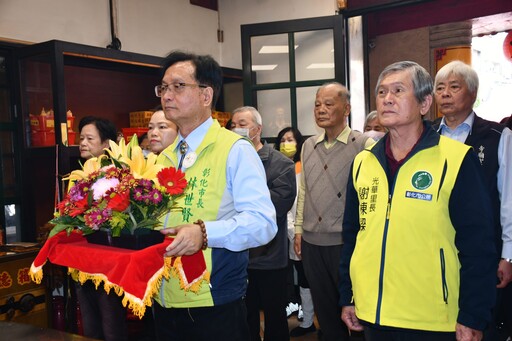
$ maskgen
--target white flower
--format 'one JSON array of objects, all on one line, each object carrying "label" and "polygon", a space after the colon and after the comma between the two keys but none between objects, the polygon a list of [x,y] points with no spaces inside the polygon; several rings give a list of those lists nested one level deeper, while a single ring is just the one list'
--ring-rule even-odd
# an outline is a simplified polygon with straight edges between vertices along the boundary
[{"label": "white flower", "polygon": [[119,180],[116,178],[112,178],[108,179],[106,178],[100,178],[95,181],[95,182],[91,187],[91,188],[93,192],[93,198],[94,200],[98,200],[103,197],[105,196],[105,194],[108,190],[116,188],[119,184]]}]

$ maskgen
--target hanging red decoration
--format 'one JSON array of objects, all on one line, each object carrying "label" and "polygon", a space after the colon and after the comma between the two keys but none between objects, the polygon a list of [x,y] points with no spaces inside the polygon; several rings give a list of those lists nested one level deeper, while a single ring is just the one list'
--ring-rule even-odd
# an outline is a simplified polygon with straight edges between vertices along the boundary
[{"label": "hanging red decoration", "polygon": [[506,37],[505,38],[503,45],[503,51],[505,56],[508,61],[512,62],[512,31],[509,31]]}]

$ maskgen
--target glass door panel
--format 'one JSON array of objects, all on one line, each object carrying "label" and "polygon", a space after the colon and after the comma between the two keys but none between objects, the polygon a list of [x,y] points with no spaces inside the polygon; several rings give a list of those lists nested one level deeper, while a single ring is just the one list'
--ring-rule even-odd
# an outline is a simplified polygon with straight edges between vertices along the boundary
[{"label": "glass door panel", "polygon": [[242,49],[244,92],[244,104],[256,107],[263,116],[263,136],[270,142],[274,142],[279,131],[286,126],[298,127],[304,135],[314,135],[317,131],[312,111],[317,87],[327,82],[337,81],[346,85],[345,71],[346,67],[343,32],[345,19],[340,15],[326,17],[303,19],[247,25],[242,25]]},{"label": "glass door panel", "polygon": [[317,86],[311,87],[303,87],[297,89],[297,127],[305,137],[306,136],[318,134],[322,130],[317,127],[315,122],[314,115],[314,107],[316,92],[319,87]]},{"label": "glass door panel", "polygon": [[335,77],[334,72],[334,48],[333,29],[325,30],[299,32],[295,33],[295,42],[297,47],[295,53],[296,81],[302,81],[322,79],[331,79]]},{"label": "glass door panel", "polygon": [[284,82],[289,82],[290,78],[289,67],[289,59],[288,38],[288,34],[279,34],[275,35],[257,36],[251,38],[252,70],[255,74],[255,84],[264,84]]},{"label": "glass door panel", "polygon": [[276,90],[265,90],[257,92],[257,107],[262,117],[263,124],[262,137],[276,137],[280,130],[291,125],[291,120],[290,93],[289,89],[278,89]]}]

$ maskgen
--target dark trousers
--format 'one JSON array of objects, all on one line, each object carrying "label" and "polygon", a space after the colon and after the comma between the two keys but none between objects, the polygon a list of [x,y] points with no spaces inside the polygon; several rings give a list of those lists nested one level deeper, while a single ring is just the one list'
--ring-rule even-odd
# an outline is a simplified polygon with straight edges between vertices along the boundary
[{"label": "dark trousers", "polygon": [[364,336],[366,341],[454,341],[456,338],[454,332],[432,332],[422,331],[403,329],[392,329],[388,330],[380,329],[374,327],[370,325],[364,325]]},{"label": "dark trousers", "polygon": [[[302,263],[302,261],[297,261],[289,259],[287,270],[287,288],[288,302],[301,304],[299,287],[309,289],[309,284],[306,279]],[[297,285],[295,285],[294,277],[295,277],[294,271],[298,272],[297,273]]]},{"label": "dark trousers", "polygon": [[507,287],[501,289],[497,289],[497,293],[496,306],[493,311],[493,319],[486,330],[484,332],[483,341],[503,341],[512,336],[512,283],[509,283]]},{"label": "dark trousers", "polygon": [[310,287],[316,314],[322,333],[322,341],[342,341],[349,340],[348,329],[341,319],[341,308],[338,304],[339,300],[339,295],[338,288],[340,283],[339,270],[342,245],[326,246],[319,246],[308,243],[302,238],[301,250],[303,267]]},{"label": "dark trousers", "polygon": [[261,341],[260,334],[260,308],[264,313],[264,341],[271,341],[289,340],[289,335],[286,311],[287,299],[287,288],[286,284],[287,268],[281,268],[283,269],[265,270],[248,269],[248,286],[246,298],[247,311],[247,315],[250,333],[250,340],[255,341]]},{"label": "dark trousers", "polygon": [[241,298],[223,305],[209,307],[189,308],[165,308],[153,301],[153,313],[155,324],[155,329],[156,339],[162,341],[218,341],[222,340],[243,341],[249,340],[249,330],[247,324],[247,317],[245,301]]},{"label": "dark trousers", "polygon": [[512,337],[512,283],[509,283],[505,288],[501,289],[498,297],[499,303],[498,319],[498,333],[501,335],[505,335],[508,337]]},{"label": "dark trousers", "polygon": [[83,285],[76,283],[76,292],[80,306],[84,336],[97,339],[103,339],[107,341],[124,341],[128,339],[127,335],[126,310],[122,304],[122,297],[118,296],[112,289],[108,295],[100,285],[96,290],[94,283],[90,281],[86,281]]},{"label": "dark trousers", "polygon": [[302,261],[292,261],[295,269],[297,271],[298,285],[303,288],[309,288],[309,284],[305,275],[303,266]]}]

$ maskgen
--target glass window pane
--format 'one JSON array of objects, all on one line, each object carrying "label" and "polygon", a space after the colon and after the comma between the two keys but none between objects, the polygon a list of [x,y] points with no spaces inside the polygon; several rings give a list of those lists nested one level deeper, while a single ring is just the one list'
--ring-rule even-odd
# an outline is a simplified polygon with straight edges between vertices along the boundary
[{"label": "glass window pane", "polygon": [[4,56],[0,56],[0,86],[6,86],[7,84],[7,62],[5,57]]},{"label": "glass window pane", "polygon": [[16,178],[14,154],[13,145],[13,137],[11,132],[0,132],[0,149],[1,155],[0,165],[3,188],[1,189],[4,197],[14,197],[16,193]]},{"label": "glass window pane", "polygon": [[319,87],[315,86],[313,87],[307,87],[297,88],[297,120],[298,128],[304,136],[316,135],[323,131],[316,125],[314,117],[314,105],[316,96],[316,92]]},{"label": "glass window pane", "polygon": [[255,84],[265,84],[281,82],[286,82],[290,81],[289,70],[288,34],[276,34],[278,35],[257,36],[251,37],[251,52],[252,70],[255,74]]},{"label": "glass window pane", "polygon": [[482,36],[483,37],[475,36],[472,39],[472,45],[471,62],[473,69],[477,72],[480,84],[476,100],[473,108],[479,116],[488,120],[499,122],[504,118],[510,116],[512,112],[510,105],[510,95],[512,92],[512,61],[509,55],[504,51],[510,51],[511,46],[507,46],[507,32],[500,32],[500,33]]},{"label": "glass window pane", "polygon": [[266,90],[257,92],[257,107],[262,117],[263,124],[262,137],[276,137],[280,130],[291,125],[290,91],[289,89],[280,89],[276,90]]},{"label": "glass window pane", "polygon": [[334,67],[334,49],[333,30],[323,30],[300,32],[294,34],[296,47],[295,52],[296,80],[299,81],[335,78]]},{"label": "glass window pane", "polygon": [[4,205],[5,219],[6,227],[5,225],[6,243],[12,243],[20,241],[20,214],[21,210],[19,205],[14,204]]},{"label": "glass window pane", "polygon": [[9,92],[7,88],[1,88],[0,86],[0,123],[4,123],[11,122],[10,107],[10,100],[9,96],[10,96]]},{"label": "glass window pane", "polygon": [[31,131],[31,145],[53,145],[55,140],[53,136],[53,142],[47,141],[49,134],[54,132],[53,108],[53,97],[51,77],[51,65],[47,58],[37,56],[25,59],[21,63],[21,85],[23,102],[22,103],[22,113],[25,118],[29,118]]}]

